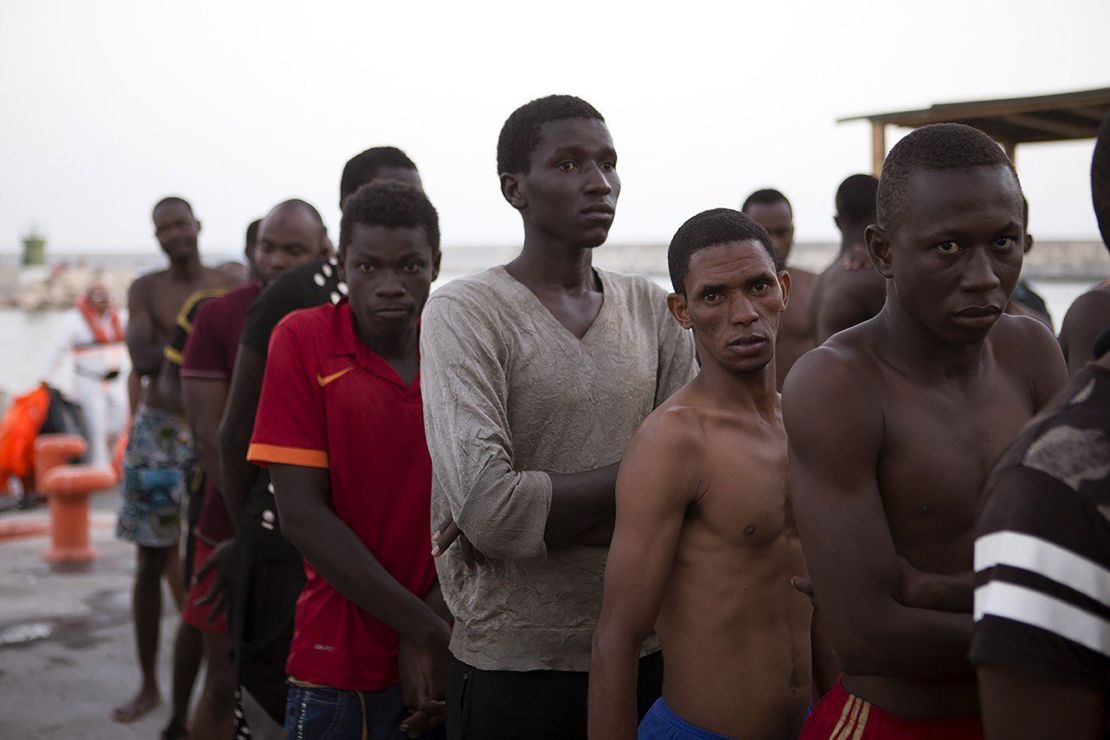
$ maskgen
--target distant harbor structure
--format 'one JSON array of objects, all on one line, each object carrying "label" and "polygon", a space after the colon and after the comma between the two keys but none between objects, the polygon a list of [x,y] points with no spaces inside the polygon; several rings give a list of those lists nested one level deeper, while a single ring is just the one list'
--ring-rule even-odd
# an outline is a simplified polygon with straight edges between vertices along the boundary
[{"label": "distant harbor structure", "polygon": [[21,262],[22,266],[33,266],[46,264],[46,239],[38,233],[36,228],[32,227],[30,231],[22,240],[23,249],[22,253]]}]

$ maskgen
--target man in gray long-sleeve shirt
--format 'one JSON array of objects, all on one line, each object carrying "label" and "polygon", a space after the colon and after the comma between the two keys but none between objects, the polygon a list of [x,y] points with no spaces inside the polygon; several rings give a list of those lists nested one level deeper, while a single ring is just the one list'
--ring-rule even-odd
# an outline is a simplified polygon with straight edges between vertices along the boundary
[{"label": "man in gray long-sleeve shirt", "polygon": [[[645,416],[696,373],[691,340],[666,311],[666,293],[649,280],[592,269],[591,252],[607,238],[620,188],[612,139],[600,114],[586,102],[569,96],[550,96],[525,105],[509,116],[498,142],[498,166],[503,196],[522,216],[526,236],[521,254],[507,265],[450,283],[432,296],[423,313],[421,347],[426,436],[433,463],[433,521],[452,520],[438,538],[440,584],[456,622],[451,644],[454,659],[448,682],[448,735],[453,738],[585,738],[587,682],[592,634],[598,618],[607,545],[612,532],[616,470],[627,443]],[[653,641],[641,663],[641,712],[660,694],[662,665]],[[464,564],[464,546],[484,555],[475,569]]]}]

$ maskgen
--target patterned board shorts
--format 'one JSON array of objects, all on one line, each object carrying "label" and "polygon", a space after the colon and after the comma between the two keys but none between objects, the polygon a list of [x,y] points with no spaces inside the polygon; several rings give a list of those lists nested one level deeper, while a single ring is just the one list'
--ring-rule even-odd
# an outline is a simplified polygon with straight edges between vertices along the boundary
[{"label": "patterned board shorts", "polygon": [[181,506],[194,456],[192,438],[184,419],[172,414],[141,407],[134,419],[124,460],[122,502],[117,522],[117,537],[147,547],[167,548],[178,544],[181,524]]}]

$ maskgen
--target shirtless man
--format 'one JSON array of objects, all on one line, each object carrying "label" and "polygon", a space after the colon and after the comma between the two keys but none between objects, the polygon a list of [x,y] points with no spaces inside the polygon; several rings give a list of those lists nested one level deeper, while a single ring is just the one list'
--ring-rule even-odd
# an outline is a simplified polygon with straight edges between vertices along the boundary
[{"label": "shirtless man", "polygon": [[[792,282],[790,308],[783,313],[776,342],[776,388],[781,391],[788,372],[797,360],[816,345],[810,307],[811,292],[816,278],[814,273],[792,267],[790,273]],[[767,231],[783,264],[787,264],[794,242],[794,229],[792,207],[785,195],[774,189],[756,190],[745,200],[741,210]]]},{"label": "shirtless man", "polygon": [[836,209],[834,221],[841,234],[840,250],[835,261],[819,275],[815,283],[810,307],[817,345],[823,344],[833,334],[856,325],[876,315],[881,309],[885,301],[886,281],[872,266],[866,256],[865,229],[875,222],[875,202],[878,180],[870,175],[858,174],[847,177],[838,188],[835,199]]},{"label": "shirtless man", "polygon": [[940,124],[915,130],[893,148],[884,166],[877,197],[877,221],[865,234],[872,262],[887,281],[887,301],[878,316],[832,338],[800,362],[784,392],[784,417],[790,441],[790,471],[798,523],[823,627],[842,671],[842,681],[821,699],[800,737],[823,738],[854,730],[852,737],[981,737],[976,686],[967,656],[971,634],[972,552],[976,498],[991,464],[1025,424],[1063,385],[1066,369],[1049,331],[1037,321],[1002,314],[1021,270],[1023,240],[1020,185],[1011,163],[989,136],[959,124]]},{"label": "shirtless man", "polygon": [[[153,708],[160,701],[156,665],[162,601],[161,580],[164,576],[180,609],[184,598],[177,553],[180,519],[180,503],[185,489],[184,468],[191,456],[191,440],[185,420],[170,411],[170,407],[158,393],[158,383],[149,382],[134,419],[125,460],[122,499],[116,535],[137,545],[138,559],[132,601],[137,650],[142,677],[139,691],[132,699],[114,710],[113,720],[130,723]],[[201,226],[187,200],[170,196],[158,202],[153,209],[155,235],[170,264],[168,268],[136,278],[129,289],[126,340],[135,373],[150,380],[157,377],[164,359],[164,347],[172,334],[179,311],[189,296],[202,289],[227,287],[232,282],[228,275],[201,265],[196,238]]]},{"label": "shirtless man", "polygon": [[[1073,377],[1092,359],[1095,340],[1103,329],[1110,324],[1110,280],[1106,280],[1077,298],[1068,310],[1061,326],[1059,341],[1067,360],[1069,372]],[[1104,243],[1110,245],[1110,115],[1100,126],[1091,169],[1092,195],[1100,232]]]},{"label": "shirtless man", "polygon": [[[790,587],[790,577],[806,570],[790,507],[787,476],[787,447],[774,371],[776,332],[790,287],[790,277],[778,262],[769,235],[748,216],[728,209],[716,209],[694,216],[679,229],[670,245],[668,259],[674,291],[667,304],[680,325],[691,330],[702,365],[698,375],[645,419],[634,436],[621,463],[616,490],[616,525],[606,569],[602,614],[594,635],[589,699],[590,738],[797,738],[810,699],[810,604]],[[663,693],[636,730],[636,657],[654,627],[666,657]]]}]

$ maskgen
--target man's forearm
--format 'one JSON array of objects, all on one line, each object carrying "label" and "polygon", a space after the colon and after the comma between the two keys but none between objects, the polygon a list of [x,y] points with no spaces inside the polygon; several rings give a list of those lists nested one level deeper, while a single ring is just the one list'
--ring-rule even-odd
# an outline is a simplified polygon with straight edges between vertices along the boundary
[{"label": "man's forearm", "polygon": [[632,740],[636,737],[637,723],[637,705],[638,657],[643,641],[638,642],[629,634],[617,636],[600,624],[594,636],[592,658],[589,679],[588,723],[590,740]]},{"label": "man's forearm", "polygon": [[[971,667],[967,660],[974,624],[970,614],[962,614],[904,606],[891,599],[889,608],[877,609],[865,625],[840,616],[842,630],[833,641],[838,660],[844,672],[853,675],[875,675],[922,679],[961,677],[970,675]],[[829,615],[829,619],[822,624],[834,629],[833,620],[838,618]]]},{"label": "man's forearm", "polygon": [[972,613],[974,596],[974,574],[970,572],[951,574],[929,573],[915,570],[903,575],[902,601],[906,606],[967,614]]},{"label": "man's forearm", "polygon": [[219,436],[220,442],[219,453],[220,489],[231,521],[237,531],[242,511],[249,492],[258,474],[258,468],[246,459],[249,446],[249,432],[243,432],[253,428],[253,423],[249,424],[244,421],[226,417],[221,424]]},{"label": "man's forearm", "polygon": [[352,603],[391,627],[424,649],[445,647],[449,638],[449,625],[430,606],[399,583],[380,563],[345,523],[326,506],[319,506],[310,513],[302,510],[293,518],[282,516],[283,532],[321,577]]},{"label": "man's forearm", "polygon": [[453,623],[454,619],[444,599],[438,580],[432,587],[424,599],[424,603],[428,605],[440,618],[449,623]]},{"label": "man's forearm", "polygon": [[[615,514],[615,487],[619,463],[602,468],[571,474],[550,474],[552,486],[551,508],[546,522],[544,539],[549,545],[578,543],[579,538],[590,532],[592,541],[612,533],[612,524]],[[599,533],[596,529],[600,526],[604,531]]]}]

